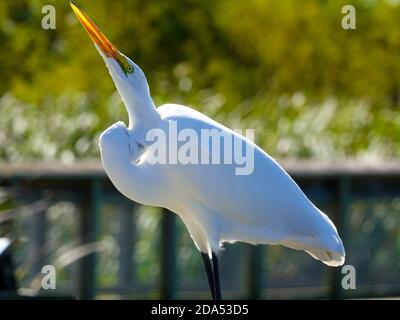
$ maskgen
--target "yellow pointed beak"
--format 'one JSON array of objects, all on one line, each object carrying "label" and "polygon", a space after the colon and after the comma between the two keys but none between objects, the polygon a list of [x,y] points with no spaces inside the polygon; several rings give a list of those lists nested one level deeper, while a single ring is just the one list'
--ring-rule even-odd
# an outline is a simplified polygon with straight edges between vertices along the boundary
[{"label": "yellow pointed beak", "polygon": [[70,0],[70,4],[74,12],[81,23],[91,38],[94,42],[102,51],[106,56],[113,57],[118,61],[119,53],[117,49],[114,46],[107,38],[91,20],[88,16],[71,1]]}]

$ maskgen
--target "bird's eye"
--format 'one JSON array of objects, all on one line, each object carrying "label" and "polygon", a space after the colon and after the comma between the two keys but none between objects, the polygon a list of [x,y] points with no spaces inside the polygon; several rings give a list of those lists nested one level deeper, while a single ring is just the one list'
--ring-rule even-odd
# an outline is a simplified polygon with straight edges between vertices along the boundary
[{"label": "bird's eye", "polygon": [[134,72],[134,68],[133,67],[129,65],[126,70],[127,70],[128,73],[133,73]]}]

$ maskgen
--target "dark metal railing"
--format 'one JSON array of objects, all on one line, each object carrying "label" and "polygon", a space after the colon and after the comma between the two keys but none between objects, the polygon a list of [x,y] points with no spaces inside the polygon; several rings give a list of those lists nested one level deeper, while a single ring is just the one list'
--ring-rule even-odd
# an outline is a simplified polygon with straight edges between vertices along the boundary
[{"label": "dark metal railing", "polygon": [[[110,289],[121,295],[129,295],[132,291],[129,286],[133,281],[134,262],[132,258],[134,235],[134,228],[131,215],[139,206],[121,196],[114,188],[97,162],[68,166],[57,164],[26,164],[14,166],[9,164],[0,165],[0,187],[12,190],[17,202],[27,203],[39,200],[46,192],[51,202],[70,199],[80,205],[79,245],[95,244],[99,237],[99,224],[102,206],[106,203],[111,202],[118,204],[120,224],[118,239],[120,246],[118,275],[119,279],[118,288]],[[352,236],[349,225],[351,205],[355,199],[367,200],[372,198],[397,199],[400,195],[400,163],[365,164],[354,162],[348,162],[332,164],[324,164],[307,161],[305,162],[287,163],[283,165],[313,201],[332,204],[333,218],[341,234],[345,244],[351,242]],[[166,212],[161,217],[160,258],[159,294],[155,297],[169,299],[180,298],[178,280],[176,218],[174,214]],[[268,257],[267,250],[264,246],[252,246],[248,248],[249,254],[247,259],[246,294],[243,298],[261,299],[272,295],[268,284],[269,272],[265,262]],[[79,275],[77,297],[84,299],[94,299],[103,289],[98,287],[96,275],[96,267],[98,263],[98,251],[96,245],[79,258]],[[36,259],[31,267],[32,274],[37,274],[46,258],[45,244],[47,235],[46,210],[44,209],[37,214],[28,217],[31,221],[29,238],[30,240],[29,251]],[[388,291],[368,290],[361,294],[348,295],[341,286],[342,276],[340,268],[333,268],[328,270],[327,291],[321,297],[339,298],[351,296],[378,295],[400,295],[400,284]]]}]

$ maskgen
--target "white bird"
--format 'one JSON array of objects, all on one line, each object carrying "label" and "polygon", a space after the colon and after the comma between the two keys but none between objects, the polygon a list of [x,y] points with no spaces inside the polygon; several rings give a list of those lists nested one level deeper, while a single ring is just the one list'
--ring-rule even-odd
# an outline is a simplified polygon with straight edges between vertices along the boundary
[{"label": "white bird", "polygon": [[[87,31],[105,62],[112,78],[129,114],[129,127],[122,122],[117,122],[103,132],[99,142],[102,162],[107,175],[118,190],[129,199],[145,205],[164,207],[179,215],[189,232],[196,246],[202,255],[213,299],[221,299],[218,263],[218,255],[224,242],[244,242],[252,244],[278,244],[298,250],[304,250],[313,257],[330,266],[338,266],[343,265],[345,257],[344,247],[333,222],[309,200],[294,181],[274,159],[248,139],[206,116],[188,107],[175,104],[167,104],[156,108],[151,96],[146,77],[140,68],[126,56],[119,52],[89,18],[86,14],[71,2],[73,10]],[[250,149],[254,152],[254,171],[250,174],[237,176],[235,164],[210,164],[154,163],[154,150],[156,143],[148,140],[148,133],[153,129],[157,129],[167,136],[165,143],[166,150],[171,147],[170,128],[174,122],[179,133],[186,129],[190,129],[200,137],[202,130],[214,129],[218,132]],[[195,140],[191,145],[200,156],[210,157],[211,151]],[[224,156],[224,145],[216,150]]]}]

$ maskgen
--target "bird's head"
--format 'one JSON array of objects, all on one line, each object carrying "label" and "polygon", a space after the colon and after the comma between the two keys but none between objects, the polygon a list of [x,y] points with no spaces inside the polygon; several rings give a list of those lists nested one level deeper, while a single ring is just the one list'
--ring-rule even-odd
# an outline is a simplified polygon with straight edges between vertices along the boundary
[{"label": "bird's head", "polygon": [[142,104],[152,103],[148,84],[145,76],[142,70],[130,59],[118,51],[115,47],[85,13],[80,9],[71,1],[70,3],[73,10],[79,20],[93,41],[98,51],[103,58],[106,64],[110,74],[128,110],[136,108]]}]

